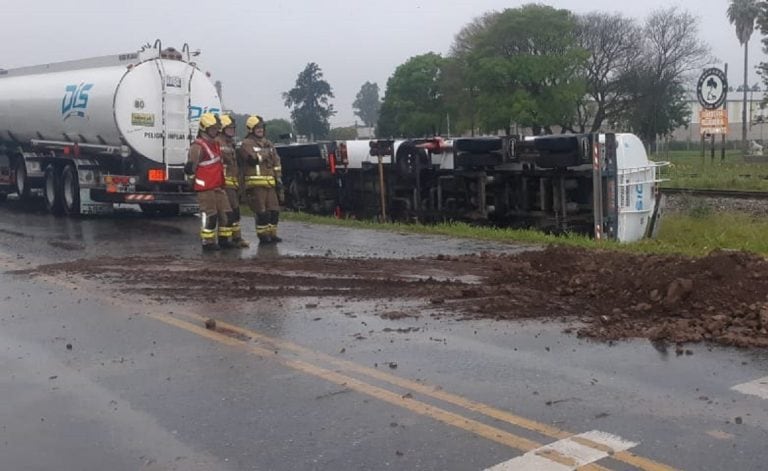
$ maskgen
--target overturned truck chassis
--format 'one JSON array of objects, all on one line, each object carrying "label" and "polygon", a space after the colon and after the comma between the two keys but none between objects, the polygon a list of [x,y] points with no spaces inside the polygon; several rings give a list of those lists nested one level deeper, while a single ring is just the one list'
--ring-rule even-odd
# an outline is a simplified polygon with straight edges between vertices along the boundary
[{"label": "overturned truck chassis", "polygon": [[[535,139],[499,138],[460,138],[451,142],[438,139],[418,139],[405,141],[377,140],[370,142],[370,160],[352,169],[338,143],[315,144],[319,156],[310,168],[307,156],[299,166],[300,159],[280,148],[289,194],[287,201],[289,207],[315,213],[360,218],[384,217],[389,220],[430,222],[461,221],[505,227],[540,229],[552,233],[578,233],[600,238],[617,238],[620,205],[631,206],[634,189],[638,184],[656,181],[655,169],[648,174],[646,181],[624,178],[617,164],[617,142],[614,133],[539,137]],[[647,230],[652,233],[658,216],[655,204],[648,217],[653,219]]]}]

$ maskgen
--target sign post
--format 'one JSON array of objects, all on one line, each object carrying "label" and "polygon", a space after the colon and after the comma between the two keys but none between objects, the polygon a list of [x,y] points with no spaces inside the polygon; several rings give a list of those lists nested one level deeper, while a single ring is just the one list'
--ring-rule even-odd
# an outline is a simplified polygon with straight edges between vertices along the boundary
[{"label": "sign post", "polygon": [[722,150],[721,159],[724,159],[725,149],[725,138],[728,132],[728,115],[726,107],[726,101],[728,89],[727,74],[727,63],[724,71],[717,68],[705,69],[699,79],[697,85],[697,98],[702,108],[700,112],[700,132],[702,136],[702,143],[706,142],[705,137],[711,136],[711,159],[714,160],[714,146],[716,133],[722,135]]}]

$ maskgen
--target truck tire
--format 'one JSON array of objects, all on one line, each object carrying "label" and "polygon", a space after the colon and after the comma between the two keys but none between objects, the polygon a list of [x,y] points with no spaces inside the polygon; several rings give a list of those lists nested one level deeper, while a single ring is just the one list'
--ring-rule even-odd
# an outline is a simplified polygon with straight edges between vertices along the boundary
[{"label": "truck tire", "polygon": [[7,194],[5,193],[0,193],[0,202],[2,202],[6,201],[7,198]]},{"label": "truck tire", "polygon": [[56,215],[61,215],[63,212],[62,194],[61,187],[61,175],[54,165],[48,165],[44,171],[44,180],[43,191],[46,207],[51,214]]},{"label": "truck tire", "polygon": [[402,144],[398,150],[395,159],[395,167],[398,173],[402,177],[413,178],[417,177],[420,169],[426,169],[429,165],[429,156],[424,150],[411,145]]},{"label": "truck tire", "polygon": [[18,157],[15,161],[14,170],[14,181],[17,195],[20,200],[28,200],[30,196],[30,187],[28,179],[25,161],[22,157]]},{"label": "truck tire", "polygon": [[78,172],[74,165],[68,165],[64,167],[61,175],[62,205],[64,213],[69,216],[80,216],[80,193]]}]

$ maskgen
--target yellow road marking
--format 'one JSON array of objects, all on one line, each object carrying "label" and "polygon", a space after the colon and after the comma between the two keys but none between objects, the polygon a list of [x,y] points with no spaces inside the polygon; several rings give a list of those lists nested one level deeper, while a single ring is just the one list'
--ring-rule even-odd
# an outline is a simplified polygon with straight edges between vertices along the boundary
[{"label": "yellow road marking", "polygon": [[[541,444],[528,439],[465,417],[460,415],[364,382],[301,360],[291,359],[274,355],[273,351],[254,345],[245,340],[239,340],[166,314],[148,313],[149,317],[217,342],[246,349],[251,353],[268,358],[294,369],[370,396],[393,405],[403,408],[420,415],[426,416],[452,426],[469,432],[500,444],[523,451],[530,451],[541,447]],[[607,469],[595,464],[591,464],[579,468],[591,471],[607,471]],[[556,457],[567,461],[567,457]],[[232,328],[228,324],[225,328]]]},{"label": "yellow road marking", "polygon": [[549,449],[539,450],[540,451],[535,452],[536,455],[550,460],[563,465],[571,467],[575,467],[577,463],[573,458],[564,455],[554,450]]},{"label": "yellow road marking", "polygon": [[610,447],[606,445],[598,443],[583,437],[577,436],[571,436],[570,440],[576,443],[598,450],[602,451],[610,455],[614,454],[614,450]]},{"label": "yellow road marking", "polygon": [[193,324],[168,315],[158,314],[148,314],[152,318],[218,342],[233,346],[244,347],[251,353],[272,359],[289,367],[311,375],[316,376],[349,389],[355,390],[417,413],[435,418],[443,422],[463,429],[510,447],[527,451],[540,447],[541,444],[486,425],[430,405],[414,399],[402,396],[390,391],[303,361],[277,356],[271,351],[203,328]]},{"label": "yellow road marking", "polygon": [[[376,379],[473,411],[552,438],[561,439],[573,437],[573,433],[513,414],[509,412],[450,393],[435,388],[427,385],[403,378],[372,368],[366,367],[350,361],[341,359],[303,347],[292,342],[271,337],[258,332],[221,321],[217,321],[217,325],[254,340],[272,345],[279,349],[286,350],[323,360],[345,370],[358,373]],[[659,462],[624,451],[613,454],[610,457],[647,471],[672,471],[676,469]],[[206,318],[192,312],[187,311],[179,314],[203,323]],[[584,445],[600,450],[600,447],[593,446],[585,442]]]},{"label": "yellow road marking", "polygon": [[[482,414],[553,438],[562,439],[575,435],[560,429],[518,416],[505,411],[415,382],[305,348],[291,342],[269,337],[254,331],[223,322],[216,322],[233,331],[276,346],[283,349],[307,355],[311,355],[352,371],[402,387]],[[196,326],[167,315],[150,313],[149,316],[168,324],[176,326],[218,342],[236,347],[245,345],[254,353],[274,357],[273,353],[231,338]],[[646,471],[674,471],[674,468],[627,451],[612,454],[613,458]],[[478,424],[486,433],[489,429],[496,432],[487,438],[496,441],[493,437],[499,437],[495,433],[508,434],[512,440],[522,440],[521,445],[526,442],[530,448],[523,448],[512,445],[507,445],[525,451],[540,447],[538,443],[526,439],[443,410],[422,403],[425,407],[449,414],[445,419],[456,419]],[[37,275],[50,283],[71,289],[81,286],[70,281],[49,275]],[[2,261],[13,269],[25,269],[21,265],[11,260],[6,259]],[[596,471],[605,469],[598,465],[590,464],[579,469]],[[386,390],[349,378],[351,381],[392,394]],[[200,320],[206,319],[194,313],[189,312],[181,314]],[[277,359],[285,364],[297,360]],[[400,400],[396,405],[403,407]],[[102,296],[106,299],[113,300],[109,297]],[[344,385],[348,385],[345,379]]]},{"label": "yellow road marking", "polygon": [[674,471],[676,469],[648,458],[642,457],[631,452],[623,451],[610,456],[615,459],[631,465],[643,470],[650,471]]}]

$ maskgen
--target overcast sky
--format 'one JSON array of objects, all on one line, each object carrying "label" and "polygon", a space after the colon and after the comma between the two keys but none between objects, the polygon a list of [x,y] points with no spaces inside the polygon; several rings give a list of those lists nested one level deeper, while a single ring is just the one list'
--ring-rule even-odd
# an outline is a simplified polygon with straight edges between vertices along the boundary
[{"label": "overcast sky", "polygon": [[[238,112],[262,114],[266,119],[290,117],[280,94],[292,88],[298,74],[309,61],[319,63],[336,96],[333,102],[338,112],[331,122],[335,126],[352,125],[355,121],[351,104],[364,81],[378,82],[383,96],[387,80],[397,66],[412,56],[432,51],[446,55],[456,33],[471,19],[487,11],[518,7],[529,2],[493,0],[452,1],[436,0],[300,0],[264,1],[135,0],[119,2],[112,0],[38,0],[16,1],[5,0],[2,9],[0,68],[9,68],[132,51],[160,37],[164,45],[180,48],[185,41],[194,49],[202,49],[200,60],[215,78],[223,81],[224,106]],[[642,18],[655,9],[672,5],[685,9],[700,17],[700,37],[711,45],[714,54],[721,62],[728,62],[730,83],[742,83],[743,52],[726,17],[727,0],[548,0],[540,3],[581,13],[592,11],[620,12],[631,17]],[[766,59],[760,48],[760,33],[756,32],[751,39],[750,64]],[[760,80],[753,72],[750,85]]]}]

